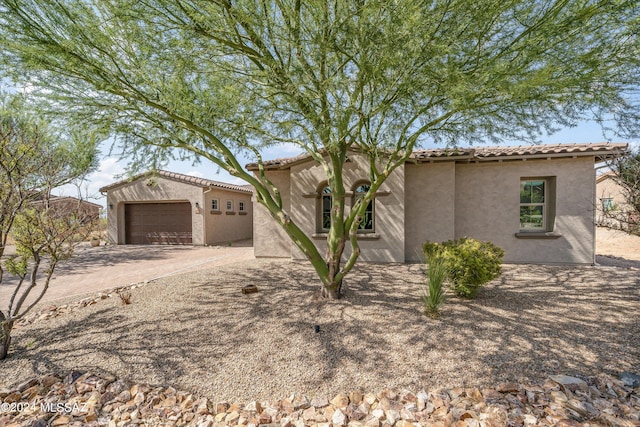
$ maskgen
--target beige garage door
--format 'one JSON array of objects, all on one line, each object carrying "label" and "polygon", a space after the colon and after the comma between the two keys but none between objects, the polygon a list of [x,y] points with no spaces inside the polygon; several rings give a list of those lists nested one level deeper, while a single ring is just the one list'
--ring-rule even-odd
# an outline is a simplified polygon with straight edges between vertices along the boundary
[{"label": "beige garage door", "polygon": [[192,231],[191,206],[189,202],[179,203],[157,203],[129,204],[125,205],[125,244],[192,244]]}]

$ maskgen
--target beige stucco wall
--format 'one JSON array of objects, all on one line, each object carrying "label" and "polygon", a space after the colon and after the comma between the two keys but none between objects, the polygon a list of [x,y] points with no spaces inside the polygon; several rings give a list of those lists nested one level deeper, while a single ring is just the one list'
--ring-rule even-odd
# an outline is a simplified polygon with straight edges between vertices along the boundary
[{"label": "beige stucco wall", "polygon": [[[157,183],[151,186],[147,186],[148,178],[142,178],[119,186],[107,192],[107,238],[110,243],[117,244],[125,244],[125,204],[132,203],[183,202],[191,202],[192,210],[191,218],[192,224],[192,244],[197,245],[207,245],[252,238],[253,206],[251,199],[251,194],[215,188],[208,189],[158,176],[152,179]],[[211,214],[211,202],[214,198],[218,199],[221,214]],[[233,204],[233,214],[226,214],[226,200],[231,200]],[[239,211],[239,201],[244,202],[246,215],[241,215]],[[199,207],[199,213],[196,207],[196,202]],[[108,206],[113,205],[113,210]]]},{"label": "beige stucco wall", "polygon": [[427,164],[406,164],[405,169],[406,184],[405,189],[405,255],[407,261],[423,261],[422,245],[428,240],[435,242],[440,242],[453,239],[455,234],[455,162],[435,162]]},{"label": "beige stucco wall", "polygon": [[[377,192],[374,209],[374,234],[362,234],[358,241],[361,249],[360,260],[372,262],[404,262],[404,168],[401,167],[393,171]],[[326,250],[326,235],[318,232],[317,216],[319,199],[307,196],[314,194],[326,180],[324,169],[313,161],[291,167],[291,214],[306,235],[315,235],[314,242],[322,255]],[[348,156],[351,161],[346,164],[343,170],[343,181],[347,192],[346,209],[353,204],[352,194],[355,187],[368,179],[368,160],[362,155],[352,153]],[[302,259],[304,254],[294,245],[292,251],[293,259]],[[348,244],[344,256],[350,255],[350,249]]]},{"label": "beige stucco wall", "polygon": [[[394,171],[379,190],[375,200],[374,227],[375,233],[362,236],[359,240],[361,251],[360,261],[383,262],[404,262],[404,168],[400,167]],[[285,171],[269,171],[267,176],[281,189],[286,213],[294,220],[305,234],[312,236],[318,250],[324,255],[326,248],[326,235],[317,232],[317,209],[318,199],[315,195],[317,191],[326,180],[326,176],[322,167],[314,162],[305,162]],[[274,256],[291,257],[302,260],[304,256],[262,206],[256,206],[254,220],[254,252],[256,256]],[[363,156],[356,154],[349,154],[350,162],[346,164],[343,173],[345,188],[348,193],[346,207],[352,204],[352,191],[356,185],[368,180],[368,162]],[[350,250],[347,246],[345,257],[349,255]]]},{"label": "beige stucco wall", "polygon": [[[109,190],[107,194],[107,234],[109,243],[120,244],[125,244],[125,204],[140,202],[190,202],[192,206],[192,241],[194,245],[201,245],[205,243],[203,215],[195,213],[195,205],[196,201],[201,207],[203,201],[202,188],[157,176],[152,179],[158,184],[147,186],[148,178],[142,178]],[[114,205],[112,210],[109,206]]]},{"label": "beige stucco wall", "polygon": [[614,206],[613,216],[620,215],[620,212],[628,211],[629,205],[626,204],[625,198],[622,187],[618,184],[610,177],[604,177],[601,181],[596,183],[596,197],[595,201],[597,214],[597,223],[619,228],[623,226],[619,221],[604,217],[602,210],[602,199],[607,198],[612,198]]},{"label": "beige stucco wall", "polygon": [[[266,208],[254,201],[253,206],[253,233],[254,255],[257,257],[278,257],[291,258],[291,241],[286,233],[283,229],[271,216]],[[283,171],[266,171],[267,176],[281,192],[284,212],[290,215],[290,174],[288,169]]]},{"label": "beige stucco wall", "polygon": [[[595,192],[595,175],[593,157],[586,158],[518,161],[462,164],[456,164],[455,184],[455,238],[466,236],[493,242],[505,250],[505,262],[569,263],[592,263],[594,259],[594,241],[595,237],[593,199]],[[514,235],[519,231],[519,184],[522,177],[556,177],[556,211],[554,232],[562,237],[549,239],[529,238],[518,238]]]},{"label": "beige stucco wall", "polygon": [[[594,214],[595,174],[592,156],[567,159],[550,159],[477,163],[438,162],[419,164],[407,164],[393,172],[380,190],[375,203],[375,239],[361,239],[361,261],[389,262],[422,261],[422,246],[426,240],[438,242],[466,236],[493,242],[505,250],[505,262],[540,263],[593,263],[595,238]],[[292,166],[291,170],[267,172],[269,177],[281,188],[286,211],[307,235],[312,236],[322,254],[325,249],[325,236],[317,232],[317,199],[314,195],[325,180],[323,168],[312,161]],[[555,183],[555,208],[553,235],[546,238],[524,238],[515,236],[519,231],[519,209],[520,179],[549,176]],[[277,256],[301,259],[302,255],[263,207],[256,206],[254,218],[254,246],[256,256]],[[345,187],[350,191],[356,183],[366,178],[367,162],[362,156],[352,154],[344,172]],[[347,208],[351,203],[350,194],[347,199]]]},{"label": "beige stucco wall", "polygon": [[[251,201],[251,194],[223,190],[221,189],[213,188],[210,190],[204,190],[204,209],[200,212],[204,216],[205,226],[205,238],[206,244],[215,244],[252,238],[252,229],[253,205]],[[212,211],[212,200],[218,200],[219,211]],[[228,211],[226,207],[228,201],[232,201],[232,210]],[[244,202],[244,213],[239,210],[240,202]]]}]

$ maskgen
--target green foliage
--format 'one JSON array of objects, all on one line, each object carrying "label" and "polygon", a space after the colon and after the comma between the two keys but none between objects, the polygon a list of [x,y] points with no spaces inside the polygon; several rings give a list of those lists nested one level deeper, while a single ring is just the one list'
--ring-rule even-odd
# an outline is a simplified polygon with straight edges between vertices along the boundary
[{"label": "green foliage", "polygon": [[446,291],[444,285],[449,274],[445,260],[441,257],[437,256],[433,256],[427,260],[427,282],[423,290],[422,300],[424,308],[425,314],[434,318],[438,316],[440,308],[446,300]]},{"label": "green foliage", "polygon": [[[17,282],[7,299],[0,302],[0,360],[7,356],[11,339],[11,332],[14,322],[23,317],[43,298],[58,261],[71,257],[74,244],[79,237],[91,230],[94,220],[72,203],[51,203],[51,189],[78,180],[96,166],[97,134],[68,127],[63,130],[58,123],[44,120],[26,105],[25,98],[19,95],[8,95],[0,92],[0,284],[4,285],[3,280],[6,273],[17,277]],[[7,258],[3,257],[7,240],[10,233],[16,246],[16,254]]]},{"label": "green foliage", "polygon": [[501,274],[501,265],[504,251],[490,242],[484,242],[471,238],[463,238],[440,243],[427,242],[422,246],[428,263],[432,260],[442,259],[446,265],[454,290],[458,296],[466,298],[473,298],[481,287]]},{"label": "green foliage", "polygon": [[[454,144],[487,140],[535,141],[541,135],[586,119],[616,119],[629,134],[639,131],[637,85],[639,80],[638,27],[640,4],[635,0],[536,1],[460,0],[447,1],[383,0],[295,1],[265,0],[204,1],[152,0],[0,0],[0,73],[31,87],[31,98],[40,100],[52,111],[84,125],[106,130],[121,142],[129,160],[139,167],[154,166],[175,156],[208,160],[256,187],[255,196],[312,263],[326,288],[338,289],[343,276],[353,267],[360,251],[355,233],[370,201],[393,170],[403,165],[417,145],[432,142]],[[323,167],[333,198],[325,258],[293,219],[284,212],[281,192],[258,165],[256,175],[245,171],[237,153],[254,157],[259,165],[261,148],[282,143],[295,144]],[[361,174],[370,179],[370,188],[353,209],[345,208],[345,183],[342,175],[349,149],[357,149],[368,157],[369,169]],[[344,249],[351,246],[347,263],[341,264]]]}]

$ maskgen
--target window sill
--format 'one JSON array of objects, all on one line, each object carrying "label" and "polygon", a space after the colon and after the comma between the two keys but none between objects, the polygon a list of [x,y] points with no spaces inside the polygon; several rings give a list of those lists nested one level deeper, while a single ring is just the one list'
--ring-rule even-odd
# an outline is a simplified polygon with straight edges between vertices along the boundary
[{"label": "window sill", "polygon": [[249,214],[245,211],[241,211],[237,214],[242,215],[246,215]]},{"label": "window sill", "polygon": [[[358,236],[358,240],[377,240],[381,238],[380,234],[374,233],[360,233],[356,236]],[[312,233],[312,238],[318,240],[322,239],[326,239],[328,235],[328,233],[314,233],[313,235]]]},{"label": "window sill", "polygon": [[210,210],[210,214],[215,215],[219,215],[223,213],[219,210]]},{"label": "window sill", "polygon": [[224,213],[227,215],[234,215],[237,213],[233,211],[228,211]]},{"label": "window sill", "polygon": [[515,237],[521,239],[519,238],[526,239],[557,239],[563,236],[562,235],[554,232],[528,232],[524,231],[515,233]]}]

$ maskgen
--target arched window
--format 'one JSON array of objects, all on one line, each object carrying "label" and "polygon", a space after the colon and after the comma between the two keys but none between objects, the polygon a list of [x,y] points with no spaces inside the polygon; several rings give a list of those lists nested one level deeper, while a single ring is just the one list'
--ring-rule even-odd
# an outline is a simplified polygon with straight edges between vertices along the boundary
[{"label": "arched window", "polygon": [[328,231],[331,226],[331,219],[332,197],[332,192],[330,186],[326,186],[321,190],[320,197],[320,231]]},{"label": "arched window", "polygon": [[[369,202],[364,212],[358,231],[363,233],[367,233],[374,232],[374,199],[369,201]],[[370,184],[361,183],[357,185],[354,190],[353,195],[353,206],[355,206],[356,202],[362,198],[370,189]]]}]

